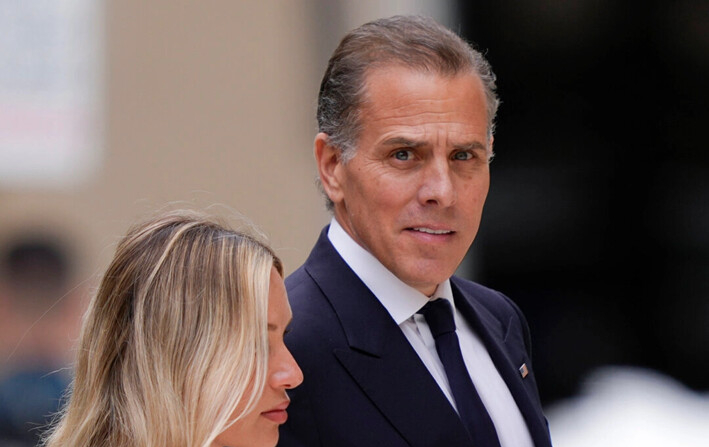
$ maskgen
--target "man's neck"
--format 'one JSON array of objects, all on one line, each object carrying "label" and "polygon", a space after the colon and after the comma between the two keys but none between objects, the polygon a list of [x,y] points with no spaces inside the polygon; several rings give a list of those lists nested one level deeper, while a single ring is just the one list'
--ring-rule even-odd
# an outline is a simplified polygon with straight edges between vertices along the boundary
[{"label": "man's neck", "polygon": [[[428,302],[429,297],[400,280],[369,252],[355,241],[333,217],[328,233],[328,237],[333,246],[343,259],[354,272],[387,309],[398,324],[409,317]],[[450,294],[444,291],[450,290],[449,281],[445,281],[436,288],[433,296],[442,296]]]}]

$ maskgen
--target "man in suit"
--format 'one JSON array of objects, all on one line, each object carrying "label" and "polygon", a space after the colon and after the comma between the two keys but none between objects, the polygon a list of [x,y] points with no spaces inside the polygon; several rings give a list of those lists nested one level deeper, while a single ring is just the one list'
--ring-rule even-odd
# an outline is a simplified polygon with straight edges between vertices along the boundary
[{"label": "man in suit", "polygon": [[552,445],[531,368],[529,330],[518,307],[501,293],[453,275],[476,235],[489,185],[489,162],[492,156],[493,124],[498,104],[494,75],[484,57],[454,33],[426,17],[396,16],[365,24],[346,35],[332,56],[321,84],[317,111],[319,130],[313,146],[321,185],[334,218],[321,234],[307,261],[285,281],[294,316],[286,342],[305,374],[304,384],[292,391],[288,422],[282,428],[279,446],[434,446],[519,447]]}]

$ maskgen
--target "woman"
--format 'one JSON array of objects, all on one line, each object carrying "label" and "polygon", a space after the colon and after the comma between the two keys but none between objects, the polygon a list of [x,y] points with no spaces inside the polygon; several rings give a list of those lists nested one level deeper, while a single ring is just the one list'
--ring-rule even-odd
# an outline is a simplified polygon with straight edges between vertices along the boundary
[{"label": "woman", "polygon": [[282,265],[272,250],[252,236],[230,230],[196,213],[182,211],[167,214],[132,228],[121,242],[84,319],[71,398],[45,443],[48,447],[71,446],[192,446],[209,447],[274,446],[278,439],[278,426],[286,421],[288,401],[286,390],[302,383],[302,373],[282,341],[291,314],[282,277]]}]

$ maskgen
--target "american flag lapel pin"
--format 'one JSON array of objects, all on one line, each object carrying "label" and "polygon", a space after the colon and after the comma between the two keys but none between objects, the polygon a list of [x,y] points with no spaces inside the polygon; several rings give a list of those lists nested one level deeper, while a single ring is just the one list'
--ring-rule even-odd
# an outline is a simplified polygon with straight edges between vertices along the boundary
[{"label": "american flag lapel pin", "polygon": [[523,379],[528,375],[529,371],[527,366],[526,363],[523,363],[519,368],[518,370],[520,374]]}]

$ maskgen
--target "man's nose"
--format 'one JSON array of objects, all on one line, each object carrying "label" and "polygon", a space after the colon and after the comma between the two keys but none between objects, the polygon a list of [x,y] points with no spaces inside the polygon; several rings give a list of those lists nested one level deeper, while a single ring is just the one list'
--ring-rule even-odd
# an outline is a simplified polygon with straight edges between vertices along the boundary
[{"label": "man's nose", "polygon": [[455,203],[457,195],[453,181],[453,173],[447,159],[433,159],[428,162],[426,168],[421,172],[423,177],[420,181],[420,186],[418,194],[419,198],[419,202],[423,205],[429,205],[434,204],[443,207],[449,207]]}]

